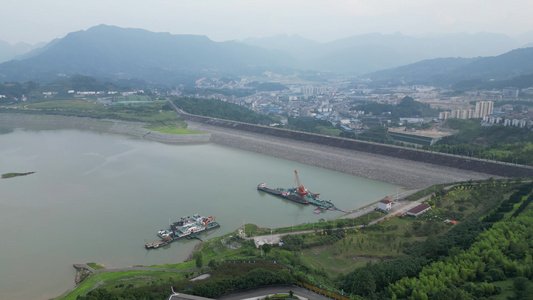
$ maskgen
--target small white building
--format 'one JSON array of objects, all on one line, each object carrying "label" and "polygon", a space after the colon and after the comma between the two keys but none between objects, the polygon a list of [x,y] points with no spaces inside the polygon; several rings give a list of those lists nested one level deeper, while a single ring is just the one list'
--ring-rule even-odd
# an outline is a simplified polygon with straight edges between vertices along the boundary
[{"label": "small white building", "polygon": [[377,209],[384,211],[388,211],[392,209],[392,203],[393,201],[389,199],[385,199],[378,202]]}]

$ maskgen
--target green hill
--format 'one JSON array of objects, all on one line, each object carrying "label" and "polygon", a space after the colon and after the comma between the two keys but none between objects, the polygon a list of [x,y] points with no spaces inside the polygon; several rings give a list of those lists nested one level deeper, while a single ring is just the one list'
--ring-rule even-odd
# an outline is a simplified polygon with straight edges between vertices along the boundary
[{"label": "green hill", "polygon": [[174,35],[167,33],[156,33],[141,29],[123,28],[113,26],[99,25],[84,31],[73,32],[61,39],[53,41],[43,48],[28,54],[25,59],[6,62],[0,65],[0,74],[5,81],[18,81],[53,82],[60,76],[78,74],[99,78],[126,79],[137,78],[152,82],[172,84],[183,83],[191,83],[199,77],[209,75],[223,76],[229,74],[250,74],[255,72],[280,71],[290,66],[292,58],[277,51],[264,49],[236,42],[214,42],[205,36],[193,35]]},{"label": "green hill", "polygon": [[469,85],[509,80],[519,76],[533,74],[533,48],[521,48],[497,56],[473,58],[443,58],[427,60],[412,64],[392,69],[377,72],[367,75],[373,79],[375,85],[390,84],[423,84],[449,87],[448,86],[460,83]]}]

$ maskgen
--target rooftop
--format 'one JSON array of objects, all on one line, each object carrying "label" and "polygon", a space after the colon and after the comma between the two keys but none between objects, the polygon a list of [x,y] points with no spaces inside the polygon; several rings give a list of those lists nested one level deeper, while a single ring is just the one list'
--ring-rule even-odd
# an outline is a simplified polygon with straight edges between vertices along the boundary
[{"label": "rooftop", "polygon": [[412,214],[418,214],[423,211],[429,208],[430,208],[430,206],[426,204],[421,204],[408,211],[407,213]]}]

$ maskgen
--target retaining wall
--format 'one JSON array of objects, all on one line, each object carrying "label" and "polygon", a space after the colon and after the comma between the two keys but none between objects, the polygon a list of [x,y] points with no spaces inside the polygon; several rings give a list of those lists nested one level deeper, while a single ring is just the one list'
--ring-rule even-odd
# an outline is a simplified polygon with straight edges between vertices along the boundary
[{"label": "retaining wall", "polygon": [[443,166],[505,177],[528,177],[533,176],[533,168],[526,166],[461,156],[423,150],[356,140],[295,131],[245,123],[188,114],[180,111],[180,115],[186,120],[222,127],[240,130],[284,138],[320,144],[352,150],[377,154],[420,162],[433,164],[439,166]]}]

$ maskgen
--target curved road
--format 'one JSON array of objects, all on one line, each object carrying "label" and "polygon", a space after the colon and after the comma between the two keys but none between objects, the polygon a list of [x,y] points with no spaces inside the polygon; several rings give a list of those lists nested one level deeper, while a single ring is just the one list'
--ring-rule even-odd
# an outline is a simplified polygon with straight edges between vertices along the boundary
[{"label": "curved road", "polygon": [[235,300],[250,299],[248,300],[257,299],[262,299],[267,296],[279,293],[287,294],[291,291],[302,300],[325,300],[330,298],[313,292],[301,287],[289,285],[276,285],[262,288],[254,289],[232,293],[218,298],[216,299],[223,300]]},{"label": "curved road", "polygon": [[[369,225],[375,224],[382,220],[391,216],[392,214],[405,213],[430,198],[435,193],[433,193],[414,201],[404,200],[395,200],[393,203],[392,209],[385,215],[369,223]],[[271,244],[277,244],[281,242],[282,236],[296,234],[314,233],[314,230],[304,230],[302,231],[279,233],[259,236],[245,237],[243,238],[250,240],[254,240],[256,246],[260,246],[266,243]],[[377,206],[375,203],[348,213],[338,218],[351,219],[356,218],[372,212]],[[447,189],[453,187],[453,184],[444,188]],[[363,227],[365,225],[359,225],[354,227],[357,228]],[[241,228],[238,233],[243,236]],[[416,192],[412,190],[409,194]]]}]

